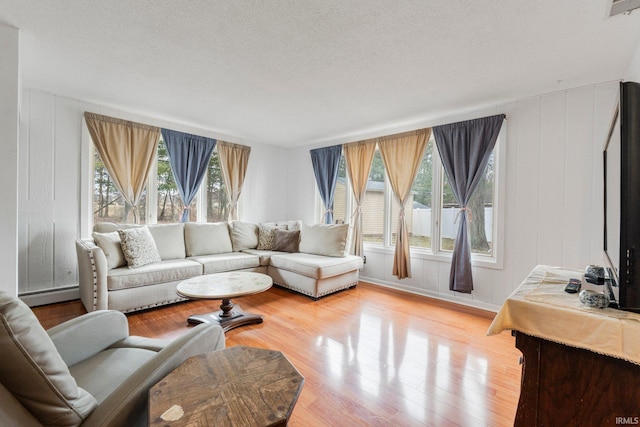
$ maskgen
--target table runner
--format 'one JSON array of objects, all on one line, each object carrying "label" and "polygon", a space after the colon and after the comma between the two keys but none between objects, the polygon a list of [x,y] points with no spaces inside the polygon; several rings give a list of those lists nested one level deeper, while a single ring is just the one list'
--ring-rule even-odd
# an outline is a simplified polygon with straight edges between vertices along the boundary
[{"label": "table runner", "polygon": [[531,273],[506,300],[487,331],[487,335],[494,335],[506,330],[513,330],[551,341],[622,359],[640,365],[640,314],[609,308],[602,309],[587,307],[580,303],[578,295],[564,292],[564,288],[571,278],[582,278],[583,271],[550,266],[540,265],[533,269]]}]

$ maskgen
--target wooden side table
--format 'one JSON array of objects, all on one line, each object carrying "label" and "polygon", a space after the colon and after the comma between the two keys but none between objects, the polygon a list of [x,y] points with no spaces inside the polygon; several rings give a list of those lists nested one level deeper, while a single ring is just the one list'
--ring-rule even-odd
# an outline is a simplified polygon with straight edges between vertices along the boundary
[{"label": "wooden side table", "polygon": [[149,394],[149,426],[173,427],[201,425],[222,426],[286,426],[305,380],[281,352],[242,346],[237,346],[190,358],[150,389]]}]

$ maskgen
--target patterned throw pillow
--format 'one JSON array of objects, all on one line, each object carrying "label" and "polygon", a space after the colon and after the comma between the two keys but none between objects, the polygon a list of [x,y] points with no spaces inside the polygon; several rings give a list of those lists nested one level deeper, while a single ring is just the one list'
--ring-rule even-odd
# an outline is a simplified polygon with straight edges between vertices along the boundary
[{"label": "patterned throw pillow", "polygon": [[286,225],[278,225],[258,224],[258,232],[259,230],[258,239],[258,243],[257,250],[273,250],[273,246],[275,234],[276,229],[286,230]]},{"label": "patterned throw pillow", "polygon": [[139,228],[125,229],[119,229],[118,232],[120,235],[123,253],[129,268],[134,268],[161,261],[160,255],[152,236],[147,226]]}]

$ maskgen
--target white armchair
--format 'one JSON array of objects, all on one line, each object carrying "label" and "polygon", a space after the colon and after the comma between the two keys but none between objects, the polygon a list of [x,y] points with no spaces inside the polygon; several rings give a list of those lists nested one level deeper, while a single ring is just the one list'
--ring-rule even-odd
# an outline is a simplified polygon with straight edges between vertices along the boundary
[{"label": "white armchair", "polygon": [[200,324],[174,340],[164,340],[130,336],[126,316],[119,311],[103,310],[95,311],[71,320],[45,331],[31,310],[20,300],[0,291],[0,398],[0,419],[8,426],[31,426],[46,425],[69,426],[128,426],[147,425],[148,401],[148,389],[189,357],[225,348],[224,334],[219,326]]}]

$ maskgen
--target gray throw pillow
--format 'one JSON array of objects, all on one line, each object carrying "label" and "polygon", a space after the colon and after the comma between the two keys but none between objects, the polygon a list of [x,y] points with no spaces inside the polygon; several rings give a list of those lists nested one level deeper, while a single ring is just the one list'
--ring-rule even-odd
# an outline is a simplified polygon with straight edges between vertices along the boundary
[{"label": "gray throw pillow", "polygon": [[79,426],[97,406],[97,402],[93,396],[78,386],[49,336],[31,310],[20,300],[0,290],[0,362],[0,381],[26,409],[44,425],[67,426]]},{"label": "gray throw pillow", "polygon": [[290,252],[293,253],[298,252],[300,230],[283,230],[277,229],[276,231],[275,229],[273,248],[274,251]]},{"label": "gray throw pillow", "polygon": [[122,250],[129,268],[134,268],[161,261],[159,253],[154,240],[147,226],[145,226],[140,228],[124,229],[126,230],[119,229],[118,232],[120,234]]}]

